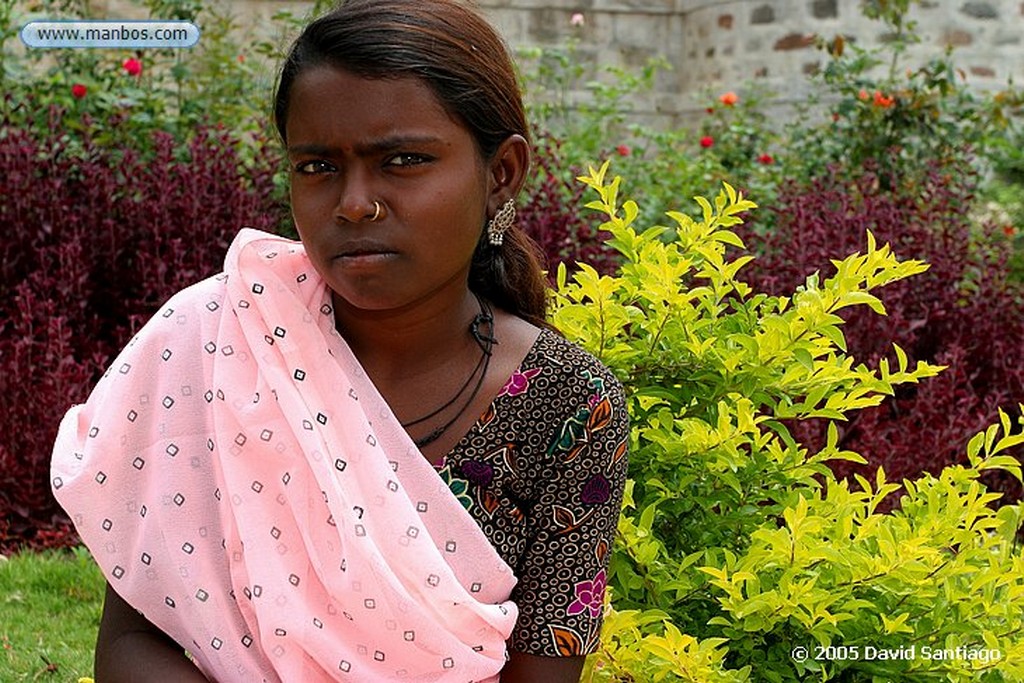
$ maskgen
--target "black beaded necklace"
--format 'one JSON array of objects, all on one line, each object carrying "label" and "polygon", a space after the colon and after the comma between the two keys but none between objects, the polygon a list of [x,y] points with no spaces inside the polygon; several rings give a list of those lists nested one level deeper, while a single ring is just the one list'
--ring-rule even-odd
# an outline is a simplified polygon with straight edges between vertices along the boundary
[{"label": "black beaded necklace", "polygon": [[407,429],[437,416],[454,405],[476,378],[476,382],[462,406],[453,417],[421,438],[414,438],[414,443],[421,448],[439,439],[466,411],[477,395],[484,381],[492,354],[492,346],[498,343],[494,335],[494,318],[489,305],[477,296],[481,311],[474,318],[469,327],[469,331],[481,349],[481,355],[471,373],[452,398],[431,412],[414,420],[402,423],[402,427]]}]

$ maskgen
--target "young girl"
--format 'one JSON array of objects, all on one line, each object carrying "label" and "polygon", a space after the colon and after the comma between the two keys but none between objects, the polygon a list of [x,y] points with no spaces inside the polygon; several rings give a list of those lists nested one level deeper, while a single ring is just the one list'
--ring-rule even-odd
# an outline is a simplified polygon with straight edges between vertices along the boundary
[{"label": "young girl", "polygon": [[605,368],[545,324],[545,281],[529,241],[515,225],[515,200],[529,169],[528,129],[512,65],[502,41],[485,21],[453,0],[352,0],[308,26],[293,47],[282,70],[273,112],[291,168],[291,200],[301,243],[244,229],[230,248],[223,273],[175,295],[117,358],[87,403],[68,412],[55,445],[52,487],[109,580],[96,657],[98,681],[162,680],[273,681],[578,681],[584,656],[597,647],[607,564],[625,480],[627,424],[622,388]]}]

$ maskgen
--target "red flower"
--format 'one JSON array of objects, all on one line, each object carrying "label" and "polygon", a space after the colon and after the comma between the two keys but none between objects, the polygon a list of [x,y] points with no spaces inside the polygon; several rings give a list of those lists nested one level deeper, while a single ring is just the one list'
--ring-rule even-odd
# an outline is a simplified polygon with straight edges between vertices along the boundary
[{"label": "red flower", "polygon": [[894,102],[894,98],[886,96],[879,91],[875,91],[873,100],[875,105],[883,108],[887,108],[891,106]]},{"label": "red flower", "polygon": [[706,109],[706,113],[709,114],[713,114],[715,110],[714,109],[713,107],[707,107]]},{"label": "red flower", "polygon": [[135,58],[127,58],[122,64],[123,69],[131,76],[135,77],[140,75],[142,71],[142,65],[141,61]]},{"label": "red flower", "polygon": [[862,89],[861,89],[858,94],[858,98],[863,101],[866,101],[870,99],[870,96],[866,90]]},{"label": "red flower", "polygon": [[757,158],[758,162],[764,165],[770,165],[774,163],[774,159],[770,154],[764,153]]},{"label": "red flower", "polygon": [[719,97],[719,101],[726,106],[734,106],[738,102],[739,98],[735,92],[730,91],[723,94]]},{"label": "red flower", "polygon": [[84,84],[78,83],[74,83],[71,87],[71,92],[72,96],[76,99],[81,99],[85,97],[87,93],[87,88]]},{"label": "red flower", "polygon": [[700,144],[702,148],[709,148],[713,146],[714,142],[714,138],[711,136],[705,136],[700,139]]},{"label": "red flower", "polygon": [[1008,237],[1014,237],[1017,232],[1016,228],[1012,225],[1007,225],[1003,227],[1004,234]]},{"label": "red flower", "polygon": [[616,147],[616,152],[621,156],[626,157],[631,154],[631,148],[627,145],[623,144]]}]

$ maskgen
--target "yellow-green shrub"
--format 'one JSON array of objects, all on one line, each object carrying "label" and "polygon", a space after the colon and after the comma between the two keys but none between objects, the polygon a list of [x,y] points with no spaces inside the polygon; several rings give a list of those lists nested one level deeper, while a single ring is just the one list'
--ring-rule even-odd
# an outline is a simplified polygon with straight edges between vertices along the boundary
[{"label": "yellow-green shrub", "polygon": [[[735,277],[750,257],[737,254],[743,244],[731,230],[754,205],[727,185],[712,203],[700,197],[701,219],[671,212],[672,227],[636,231],[637,205],[618,201],[620,179],[606,180],[607,165],[580,179],[600,195],[589,207],[607,215],[604,226],[625,261],[617,277],[600,276],[586,265],[570,280],[562,268],[553,313],[555,324],[602,359],[627,385],[632,419],[631,475],[609,580],[613,600],[602,651],[589,660],[586,675],[591,681],[1024,680],[1024,558],[1016,538],[1023,518],[1019,505],[996,509],[977,476],[987,468],[1003,468],[1020,477],[1020,462],[1000,453],[1024,441],[1024,416],[1014,424],[1008,416],[966,445],[970,463],[904,484],[899,510],[884,515],[875,511],[880,501],[900,489],[879,470],[875,481],[837,482],[825,463],[832,459],[863,459],[838,447],[841,424],[849,412],[879,403],[896,385],[933,376],[942,369],[922,362],[911,368],[898,347],[896,366],[865,367],[846,354],[839,309],[860,304],[885,313],[873,289],[924,271],[926,264],[901,260],[867,234],[866,252],[835,261],[833,275],[812,274],[791,297],[772,297],[752,291]],[[828,445],[811,454],[792,438],[782,421],[813,417],[830,420]],[[926,656],[948,647],[955,656],[943,659]],[[989,652],[986,662],[969,655]],[[669,229],[676,239],[660,239]]]}]

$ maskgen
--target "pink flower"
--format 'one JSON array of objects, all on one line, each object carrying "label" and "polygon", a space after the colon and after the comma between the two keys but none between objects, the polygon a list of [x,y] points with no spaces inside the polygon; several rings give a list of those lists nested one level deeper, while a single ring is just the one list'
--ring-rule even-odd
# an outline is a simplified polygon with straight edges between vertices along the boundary
[{"label": "pink flower", "polygon": [[764,153],[757,158],[758,162],[764,165],[770,165],[774,163],[774,159],[770,154]]},{"label": "pink flower", "polygon": [[123,61],[122,66],[125,71],[131,76],[136,77],[140,75],[142,71],[142,65],[141,61],[135,58],[128,58]]},{"label": "pink flower", "polygon": [[631,149],[628,145],[622,144],[616,147],[616,152],[621,156],[626,157],[631,154]]},{"label": "pink flower", "polygon": [[589,611],[592,618],[600,616],[603,606],[607,578],[604,568],[597,573],[593,580],[580,582],[575,585],[576,600],[567,608],[567,614],[574,615]]},{"label": "pink flower", "polygon": [[84,98],[87,94],[87,88],[84,84],[78,83],[74,83],[71,88],[71,92],[72,96],[76,99],[80,99]]},{"label": "pink flower", "polygon": [[530,379],[536,376],[541,372],[541,368],[534,368],[521,373],[518,369],[513,373],[497,396],[507,395],[512,396],[517,396],[526,392],[528,388]]},{"label": "pink flower", "polygon": [[730,91],[723,94],[719,97],[719,101],[724,105],[729,107],[733,106],[738,103],[739,97],[735,92]]},{"label": "pink flower", "polygon": [[585,23],[585,16],[581,13],[575,13],[571,16],[570,23],[573,26],[583,26]]},{"label": "pink flower", "polygon": [[870,99],[870,96],[866,90],[862,89],[861,89],[858,94],[858,98],[862,101],[866,101]]},{"label": "pink flower", "polygon": [[713,146],[714,142],[714,138],[711,136],[705,136],[700,139],[700,146],[703,148],[709,148]]}]

